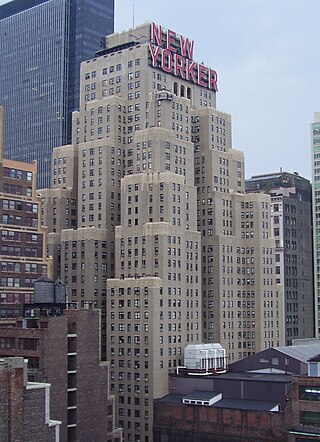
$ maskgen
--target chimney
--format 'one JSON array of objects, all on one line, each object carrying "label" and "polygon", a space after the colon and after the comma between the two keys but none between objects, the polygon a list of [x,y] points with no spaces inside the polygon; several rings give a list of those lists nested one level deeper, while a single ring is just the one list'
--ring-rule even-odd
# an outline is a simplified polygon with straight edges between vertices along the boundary
[{"label": "chimney", "polygon": [[4,160],[3,159],[4,149],[4,122],[5,110],[4,106],[0,105],[0,161]]}]

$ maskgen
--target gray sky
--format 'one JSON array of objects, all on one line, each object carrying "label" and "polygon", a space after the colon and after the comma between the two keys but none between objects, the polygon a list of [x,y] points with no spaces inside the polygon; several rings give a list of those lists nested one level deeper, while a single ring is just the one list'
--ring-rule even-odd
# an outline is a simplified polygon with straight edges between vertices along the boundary
[{"label": "gray sky", "polygon": [[200,1],[190,0],[116,0],[116,10],[115,31],[121,31],[133,26],[132,6],[134,2],[134,17],[136,25],[149,21],[155,22],[193,39],[195,43],[194,59],[218,71],[219,91],[217,97],[217,108],[231,114],[233,123],[233,147],[244,151],[246,160],[246,176],[278,171],[280,167],[290,172],[297,171],[303,176],[311,179],[310,125],[314,117],[314,112],[320,110],[320,29],[319,25],[320,7],[320,0],[204,0]]},{"label": "gray sky", "polygon": [[[133,5],[136,25],[149,21],[153,21],[195,41],[194,59],[218,71],[219,80],[219,91],[217,97],[217,108],[231,114],[233,122],[233,147],[244,151],[246,159],[246,176],[277,171],[281,167],[289,172],[297,171],[303,176],[311,179],[310,132],[310,124],[313,120],[314,111],[320,111],[320,28],[319,24],[320,8],[320,0],[160,0],[115,0],[116,6],[115,31],[122,31],[133,26]],[[0,0],[0,5],[7,2]]]}]

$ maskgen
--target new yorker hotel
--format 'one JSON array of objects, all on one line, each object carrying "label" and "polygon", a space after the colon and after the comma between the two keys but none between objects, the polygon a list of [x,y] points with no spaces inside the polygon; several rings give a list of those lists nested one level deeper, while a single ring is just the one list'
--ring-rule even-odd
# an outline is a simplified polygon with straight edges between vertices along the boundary
[{"label": "new yorker hotel", "polygon": [[[145,24],[129,31],[107,37],[104,49],[93,59],[81,64],[81,91],[80,112],[73,112],[73,147],[54,149],[54,193],[61,186],[78,186],[75,193],[78,204],[77,230],[56,229],[51,238],[57,242],[57,235],[76,245],[76,239],[81,237],[81,246],[85,247],[87,235],[107,241],[110,264],[105,267],[107,279],[107,297],[100,283],[100,264],[89,257],[81,262],[82,252],[69,254],[61,243],[61,278],[68,276],[69,293],[74,301],[92,301],[104,310],[106,317],[107,358],[111,363],[111,389],[116,395],[117,424],[124,428],[127,440],[152,441],[153,400],[168,393],[168,371],[182,364],[183,349],[190,342],[220,342],[227,348],[230,359],[236,359],[262,348],[282,343],[278,316],[282,311],[272,273],[274,246],[268,223],[270,196],[244,193],[244,154],[231,148],[231,115],[216,110],[217,75],[215,71],[193,61],[194,42],[154,24]],[[68,155],[65,169],[57,167],[64,154]],[[92,290],[83,290],[85,281],[92,277]],[[73,268],[78,272],[78,279],[70,276]],[[73,258],[80,260],[77,266],[70,262]],[[54,204],[63,204],[61,195]]]}]

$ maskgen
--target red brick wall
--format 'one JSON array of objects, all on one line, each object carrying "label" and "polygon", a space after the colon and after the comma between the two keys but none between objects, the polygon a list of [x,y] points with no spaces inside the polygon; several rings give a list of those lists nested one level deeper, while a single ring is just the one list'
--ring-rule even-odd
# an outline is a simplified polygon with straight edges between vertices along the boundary
[{"label": "red brick wall", "polygon": [[155,435],[154,442],[160,442],[161,438],[161,433],[170,435],[169,440],[189,442],[202,438],[201,440],[209,439],[222,441],[250,441],[257,442],[261,441],[268,442],[282,442],[287,441],[287,433],[284,413],[239,410],[215,408],[202,406],[192,406],[180,404],[172,404],[163,402],[155,401],[154,416],[154,425]]},{"label": "red brick wall", "polygon": [[30,390],[26,390],[24,395],[23,416],[23,442],[55,442],[55,429],[49,427],[45,420],[45,388]]},{"label": "red brick wall", "polygon": [[1,442],[55,442],[55,427],[49,427],[45,419],[45,388],[30,390],[26,389],[24,382],[24,367],[1,366],[0,371],[0,438]]}]

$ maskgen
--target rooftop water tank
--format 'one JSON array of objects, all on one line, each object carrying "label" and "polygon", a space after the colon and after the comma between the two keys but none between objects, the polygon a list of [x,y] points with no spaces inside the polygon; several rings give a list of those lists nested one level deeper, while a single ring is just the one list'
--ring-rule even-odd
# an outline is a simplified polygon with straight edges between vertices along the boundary
[{"label": "rooftop water tank", "polygon": [[34,282],[34,301],[37,305],[37,303],[52,304],[54,303],[54,298],[55,286],[54,281],[49,278],[48,277],[43,275]]},{"label": "rooftop water tank", "polygon": [[66,284],[61,281],[62,280],[58,278],[55,283],[55,303],[60,304],[65,304],[66,302]]}]

